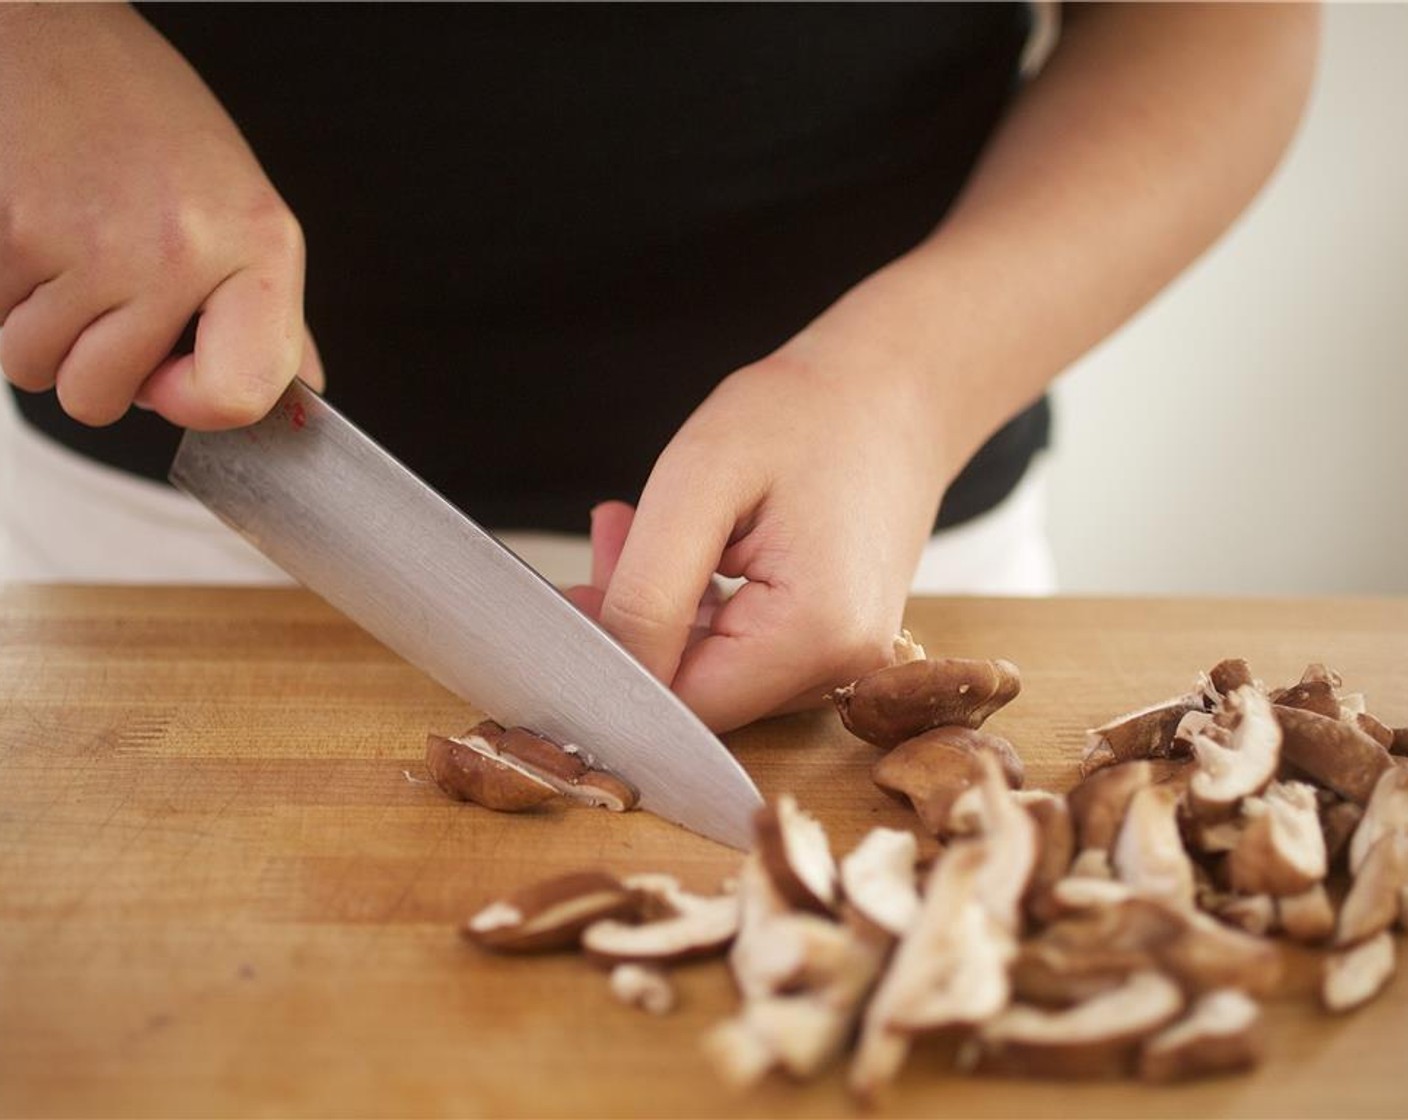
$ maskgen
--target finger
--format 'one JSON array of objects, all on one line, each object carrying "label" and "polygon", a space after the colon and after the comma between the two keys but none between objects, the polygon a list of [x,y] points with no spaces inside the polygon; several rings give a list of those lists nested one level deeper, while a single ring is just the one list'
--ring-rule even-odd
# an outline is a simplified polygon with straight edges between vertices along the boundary
[{"label": "finger", "polygon": [[61,364],[78,337],[94,322],[115,306],[115,302],[103,299],[84,277],[69,272],[40,285],[26,298],[11,310],[0,333],[0,365],[7,379],[21,389],[37,392],[53,388]]},{"label": "finger", "polygon": [[326,388],[326,377],[320,354],[311,331],[305,325],[304,332],[304,348],[297,377],[317,393],[322,394]]},{"label": "finger", "polygon": [[193,307],[172,306],[159,310],[149,304],[131,303],[106,313],[85,329],[64,358],[57,373],[56,385],[58,400],[70,417],[95,427],[112,423],[124,416],[140,386],[172,350],[190,318]]},{"label": "finger", "polygon": [[599,619],[601,605],[605,594],[602,589],[587,585],[573,585],[564,589],[563,594],[576,608],[593,620]]},{"label": "finger", "polygon": [[772,713],[798,695],[798,690],[813,691],[805,683],[823,676],[814,660],[818,642],[795,637],[798,626],[790,595],[767,583],[756,580],[745,585],[716,611],[711,632],[695,643],[684,658],[672,683],[673,691],[710,727],[722,733]]},{"label": "finger", "polygon": [[292,299],[291,280],[268,270],[246,269],[231,276],[210,295],[201,311],[193,354],[180,356],[162,364],[143,385],[141,403],[178,425],[200,431],[245,426],[263,417],[307,361],[308,349],[298,300]]},{"label": "finger", "polygon": [[625,502],[609,501],[596,505],[591,512],[591,533],[592,561],[591,582],[592,586],[603,590],[608,586],[616,568],[635,514],[634,507]]},{"label": "finger", "polygon": [[695,622],[696,610],[736,522],[734,500],[719,484],[712,471],[668,462],[663,457],[647,484],[609,584],[602,607],[601,623],[655,675],[666,682],[672,680]]}]

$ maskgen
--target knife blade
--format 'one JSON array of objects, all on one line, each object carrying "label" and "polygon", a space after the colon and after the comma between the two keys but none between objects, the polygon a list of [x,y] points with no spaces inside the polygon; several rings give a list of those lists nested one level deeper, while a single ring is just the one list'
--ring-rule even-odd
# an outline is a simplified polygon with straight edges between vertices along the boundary
[{"label": "knife blade", "polygon": [[573,743],[633,784],[640,791],[640,807],[733,848],[749,847],[753,814],[763,801],[751,779],[725,747],[681,701],[540,575],[299,381],[294,381],[266,417],[248,428],[184,434],[169,473],[174,485],[197,499],[275,563],[434,680],[505,725],[527,726],[561,743]]}]

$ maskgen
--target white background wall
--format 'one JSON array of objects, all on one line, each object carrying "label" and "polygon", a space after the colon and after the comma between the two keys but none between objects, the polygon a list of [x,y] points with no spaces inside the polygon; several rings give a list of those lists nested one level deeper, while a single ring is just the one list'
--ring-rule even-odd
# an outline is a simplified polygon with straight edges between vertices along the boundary
[{"label": "white background wall", "polygon": [[1226,238],[1130,324],[1066,374],[1055,388],[1057,452],[1053,457],[1052,527],[1063,591],[1119,593],[1408,593],[1408,4],[1340,5],[1326,8],[1319,79],[1299,136],[1276,177]]}]

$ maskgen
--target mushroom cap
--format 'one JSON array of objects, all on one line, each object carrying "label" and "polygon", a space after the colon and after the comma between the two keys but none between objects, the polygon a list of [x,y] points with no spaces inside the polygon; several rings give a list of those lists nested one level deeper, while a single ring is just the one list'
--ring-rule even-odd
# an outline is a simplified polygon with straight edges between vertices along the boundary
[{"label": "mushroom cap", "polygon": [[505,731],[497,743],[497,752],[500,756],[514,759],[543,778],[565,783],[573,782],[587,771],[587,765],[578,753],[568,751],[553,741],[523,727],[514,727]]},{"label": "mushroom cap", "polygon": [[471,732],[463,738],[450,738],[432,734],[427,737],[426,761],[429,770],[439,788],[453,799],[472,802],[496,811],[515,812],[534,807],[556,796],[556,789],[511,763],[499,758],[492,740]]},{"label": "mushroom cap", "polygon": [[1202,711],[1202,696],[1191,694],[1176,697],[1121,715],[1101,726],[1086,732],[1086,743],[1081,762],[1081,774],[1087,776],[1107,766],[1138,759],[1169,758],[1186,752],[1175,736],[1180,724],[1187,712]]},{"label": "mushroom cap", "polygon": [[595,769],[588,769],[570,784],[563,792],[569,798],[592,806],[604,808],[612,812],[626,812],[635,808],[639,801],[639,792],[630,784],[614,773]]},{"label": "mushroom cap", "polygon": [[1381,775],[1394,765],[1387,750],[1355,725],[1306,710],[1277,706],[1274,713],[1283,733],[1282,753],[1287,762],[1316,782],[1361,805],[1367,804]]},{"label": "mushroom cap", "polygon": [[956,725],[977,729],[992,714],[1014,698],[1020,690],[1020,672],[1014,664],[1004,660],[973,660],[953,658],[909,661],[877,670],[830,694],[845,726],[860,739],[887,749],[934,727]]}]

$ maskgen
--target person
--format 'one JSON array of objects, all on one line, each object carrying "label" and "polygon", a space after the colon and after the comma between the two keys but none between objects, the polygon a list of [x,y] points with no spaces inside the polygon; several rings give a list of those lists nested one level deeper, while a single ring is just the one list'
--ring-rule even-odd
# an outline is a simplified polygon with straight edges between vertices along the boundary
[{"label": "person", "polygon": [[5,515],[43,537],[35,554],[110,559],[105,518],[156,553],[219,565],[224,544],[167,545],[169,507],[122,500],[164,476],[179,429],[235,427],[259,419],[295,375],[318,389],[480,522],[500,530],[574,530],[591,507],[592,573],[569,593],[718,731],[797,706],[884,660],[925,548],[1002,514],[1047,438],[1046,387],[1067,365],[1141,307],[1227,227],[1269,176],[1294,132],[1314,71],[1318,15],[1306,5],[1068,5],[1053,49],[1034,76],[1021,74],[1034,12],[1027,5],[928,5],[8,6],[0,10],[0,366],[17,391],[8,443],[34,452],[10,471]]}]

